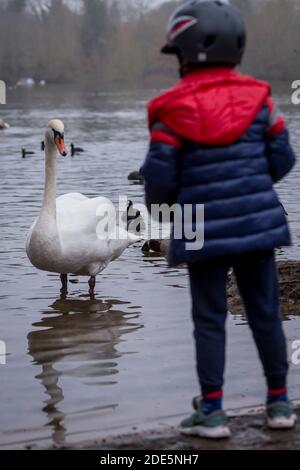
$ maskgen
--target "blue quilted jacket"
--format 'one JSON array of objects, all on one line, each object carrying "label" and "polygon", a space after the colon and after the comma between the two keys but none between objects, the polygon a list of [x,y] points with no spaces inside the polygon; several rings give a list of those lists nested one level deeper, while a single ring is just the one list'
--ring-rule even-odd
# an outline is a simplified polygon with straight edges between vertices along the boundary
[{"label": "blue quilted jacket", "polygon": [[[289,142],[289,137],[283,117],[277,110],[270,96],[270,90],[267,84],[238,74],[232,70],[224,68],[190,74],[175,87],[149,104],[149,114],[151,133],[150,149],[142,169],[145,180],[146,202],[150,211],[153,204],[178,204],[183,208],[187,205],[192,208],[193,218],[182,215],[182,233],[180,237],[173,234],[168,258],[171,266],[213,258],[274,249],[292,244],[285,212],[272,185],[289,173],[295,162],[295,156]],[[191,249],[191,240],[184,234],[197,231],[196,205],[204,205],[204,245],[197,249]]]}]

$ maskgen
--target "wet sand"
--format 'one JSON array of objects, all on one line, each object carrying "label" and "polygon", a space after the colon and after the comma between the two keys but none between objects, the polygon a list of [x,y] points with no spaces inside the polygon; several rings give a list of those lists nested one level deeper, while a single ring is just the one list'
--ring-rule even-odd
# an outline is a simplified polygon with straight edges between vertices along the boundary
[{"label": "wet sand", "polygon": [[263,413],[259,413],[248,415],[243,415],[230,418],[230,426],[232,433],[231,439],[215,441],[204,439],[187,437],[180,434],[175,427],[164,427],[142,432],[137,432],[125,435],[120,435],[96,441],[90,442],[75,448],[104,451],[109,450],[190,450],[198,451],[205,450],[300,450],[300,408],[297,409],[298,421],[296,428],[290,431],[274,431],[268,430],[265,424],[265,417]]}]

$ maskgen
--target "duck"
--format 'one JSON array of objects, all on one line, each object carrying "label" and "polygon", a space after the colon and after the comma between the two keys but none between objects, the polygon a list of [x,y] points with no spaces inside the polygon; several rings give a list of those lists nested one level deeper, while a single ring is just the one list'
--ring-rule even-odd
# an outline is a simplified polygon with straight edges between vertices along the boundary
[{"label": "duck", "polygon": [[10,125],[4,121],[5,120],[0,119],[0,130],[2,130],[9,129],[10,127]]},{"label": "duck", "polygon": [[30,155],[34,155],[36,153],[32,151],[28,151],[24,148],[23,147],[21,151],[22,155],[23,160],[24,159],[28,156]]},{"label": "duck", "polygon": [[141,173],[140,170],[139,171],[135,171],[131,172],[128,176],[128,180],[131,181],[133,181],[138,184],[143,184],[144,182],[144,178]]},{"label": "duck", "polygon": [[84,149],[79,147],[76,147],[72,142],[70,146],[71,151],[71,155],[72,157],[79,153],[84,153]]},{"label": "duck", "polygon": [[167,255],[170,244],[170,239],[153,239],[146,241],[142,248],[143,253],[148,253],[152,252],[160,254],[164,256],[166,256]]},{"label": "duck", "polygon": [[[113,261],[120,257],[127,248],[141,239],[129,231],[132,220],[139,216],[138,212],[128,220],[125,228],[116,224],[116,209],[108,198],[101,196],[94,198],[89,198],[79,193],[66,194],[56,198],[57,156],[67,157],[67,151],[64,139],[64,122],[56,119],[49,122],[45,132],[45,183],[43,200],[40,213],[30,229],[26,240],[26,252],[30,262],[36,268],[43,271],[59,274],[62,283],[61,292],[65,296],[68,292],[68,275],[89,276],[89,295],[93,300],[96,282],[96,276],[100,273]],[[109,226],[109,230],[99,230],[99,224],[102,220],[105,213],[105,226]],[[130,201],[127,210],[132,212],[132,202]],[[118,229],[118,236],[114,236],[114,229]]]}]

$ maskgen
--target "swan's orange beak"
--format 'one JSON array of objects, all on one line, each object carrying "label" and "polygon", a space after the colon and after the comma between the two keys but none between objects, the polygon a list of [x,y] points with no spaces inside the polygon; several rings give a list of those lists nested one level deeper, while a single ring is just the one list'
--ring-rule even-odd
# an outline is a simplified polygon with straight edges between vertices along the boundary
[{"label": "swan's orange beak", "polygon": [[64,138],[62,136],[58,135],[55,138],[55,143],[60,154],[61,155],[65,157],[66,157],[68,153],[64,142]]}]

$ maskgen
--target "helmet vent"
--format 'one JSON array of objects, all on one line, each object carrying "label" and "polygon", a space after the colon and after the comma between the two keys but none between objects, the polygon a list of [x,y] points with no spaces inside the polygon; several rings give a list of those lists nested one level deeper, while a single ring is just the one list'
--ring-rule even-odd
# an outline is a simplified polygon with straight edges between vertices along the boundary
[{"label": "helmet vent", "polygon": [[205,49],[207,49],[213,45],[216,41],[216,35],[208,35],[205,39],[203,44]]},{"label": "helmet vent", "polygon": [[198,23],[198,19],[192,16],[184,15],[179,17],[178,17],[173,20],[169,23],[168,32],[169,40],[173,41],[175,38],[187,30],[191,27]]}]

